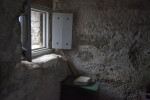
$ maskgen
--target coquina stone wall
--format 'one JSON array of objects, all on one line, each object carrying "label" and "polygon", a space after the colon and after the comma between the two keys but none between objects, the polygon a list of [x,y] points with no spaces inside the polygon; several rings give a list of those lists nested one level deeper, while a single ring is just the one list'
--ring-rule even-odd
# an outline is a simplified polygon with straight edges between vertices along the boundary
[{"label": "coquina stone wall", "polygon": [[55,0],[54,3],[53,10],[59,12],[69,12],[74,14],[73,27],[73,48],[70,50],[66,50],[65,52],[67,56],[77,71],[81,75],[85,75],[91,77],[93,81],[100,81],[100,92],[99,94],[101,99],[106,100],[138,100],[138,91],[144,91],[145,87],[150,83],[150,5],[150,0]]}]

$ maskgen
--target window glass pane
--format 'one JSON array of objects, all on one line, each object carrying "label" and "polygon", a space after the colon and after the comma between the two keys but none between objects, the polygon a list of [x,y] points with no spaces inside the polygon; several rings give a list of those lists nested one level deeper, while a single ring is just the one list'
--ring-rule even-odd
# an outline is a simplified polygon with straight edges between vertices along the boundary
[{"label": "window glass pane", "polygon": [[32,10],[31,13],[31,37],[32,49],[35,49],[44,47],[43,39],[44,37],[44,32],[43,34],[44,30],[44,27],[43,29],[44,25],[44,13],[37,11]]}]

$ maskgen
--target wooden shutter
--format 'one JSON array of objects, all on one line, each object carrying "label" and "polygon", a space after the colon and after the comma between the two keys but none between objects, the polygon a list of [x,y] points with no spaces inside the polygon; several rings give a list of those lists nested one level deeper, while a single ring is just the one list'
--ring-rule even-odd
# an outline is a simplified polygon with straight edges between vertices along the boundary
[{"label": "wooden shutter", "polygon": [[31,7],[30,4],[30,0],[26,0],[26,2],[24,6],[24,13],[20,16],[21,22],[20,20],[21,24],[21,28],[22,26],[21,33],[21,37],[22,47],[26,49],[25,54],[25,59],[31,62],[32,58],[31,57],[31,9],[30,11]]}]

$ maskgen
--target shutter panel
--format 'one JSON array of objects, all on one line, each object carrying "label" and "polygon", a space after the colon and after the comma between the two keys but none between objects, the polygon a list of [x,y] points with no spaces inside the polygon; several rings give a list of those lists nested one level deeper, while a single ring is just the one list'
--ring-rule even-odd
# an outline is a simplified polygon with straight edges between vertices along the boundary
[{"label": "shutter panel", "polygon": [[73,14],[71,13],[53,13],[53,17],[52,28],[52,48],[63,49],[71,49],[72,47],[72,32],[73,18]]},{"label": "shutter panel", "polygon": [[22,27],[21,32],[21,36],[22,48],[24,48],[25,59],[31,62],[32,58],[31,57],[31,12],[30,8],[31,8],[30,4],[30,0],[27,0],[25,4],[24,9],[25,13],[20,17],[21,27]]}]

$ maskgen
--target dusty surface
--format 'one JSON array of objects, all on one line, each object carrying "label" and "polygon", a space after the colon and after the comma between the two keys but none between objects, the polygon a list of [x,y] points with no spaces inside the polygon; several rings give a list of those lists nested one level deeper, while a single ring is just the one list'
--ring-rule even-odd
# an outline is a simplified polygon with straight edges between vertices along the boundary
[{"label": "dusty surface", "polygon": [[100,88],[100,98],[104,98],[104,100],[137,100],[137,93],[145,88],[150,82],[150,21],[150,0],[57,0],[53,3],[55,4],[53,8],[55,11],[62,12],[71,12],[74,14],[73,37],[73,49],[65,52],[72,63],[80,75],[85,75],[91,77],[93,81],[98,81],[101,83]]},{"label": "dusty surface", "polygon": [[[67,63],[56,55],[46,55],[42,57],[35,59],[34,62],[32,62],[22,61],[22,62],[17,64],[14,71],[12,73],[10,77],[9,75],[9,83],[4,83],[4,80],[0,87],[1,91],[0,96],[1,100],[59,100],[60,98],[60,82],[64,80],[70,73],[70,72],[68,69]],[[41,58],[43,59],[44,57],[44,60],[40,60]],[[49,57],[52,59],[47,58],[45,57]]]}]

